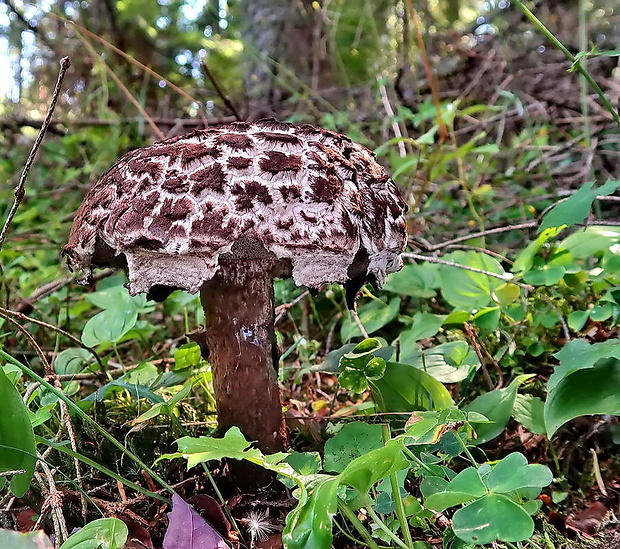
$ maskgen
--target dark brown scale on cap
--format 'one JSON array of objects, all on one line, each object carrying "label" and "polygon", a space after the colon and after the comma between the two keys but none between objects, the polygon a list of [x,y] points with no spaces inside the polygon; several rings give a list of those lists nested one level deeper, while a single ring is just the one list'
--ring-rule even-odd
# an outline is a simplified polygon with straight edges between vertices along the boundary
[{"label": "dark brown scale on cap", "polygon": [[232,130],[238,132],[247,132],[251,130],[253,126],[249,123],[241,121],[236,121],[238,122],[233,122],[225,126],[226,129]]},{"label": "dark brown scale on cap", "polygon": [[221,155],[221,149],[217,147],[208,147],[200,143],[189,143],[183,149],[181,159],[182,167],[186,168],[189,165],[194,161],[199,160],[203,160],[205,157],[215,159]]},{"label": "dark brown scale on cap", "polygon": [[224,190],[227,180],[225,173],[222,167],[219,163],[214,163],[193,173],[190,177],[191,182],[193,183],[192,188],[194,194],[199,195],[206,189],[213,190],[222,193]]},{"label": "dark brown scale on cap", "polygon": [[275,224],[278,229],[285,230],[289,229],[294,223],[294,219],[292,218],[282,219],[284,218],[280,218],[276,220]]},{"label": "dark brown scale on cap", "polygon": [[135,159],[128,161],[128,168],[134,173],[139,176],[145,175],[152,179],[156,179],[163,172],[162,167],[159,163],[152,161],[145,161]]},{"label": "dark brown scale on cap", "polygon": [[282,196],[285,201],[293,201],[299,199],[301,196],[301,191],[299,185],[284,185],[279,187],[279,190]]},{"label": "dark brown scale on cap", "polygon": [[311,223],[315,223],[317,222],[317,218],[316,214],[308,212],[301,210],[300,213],[301,217],[305,220]]},{"label": "dark brown scale on cap", "polygon": [[243,170],[247,169],[253,162],[252,158],[242,157],[234,157],[232,156],[228,158],[227,163],[228,168],[232,169]]},{"label": "dark brown scale on cap", "polygon": [[291,134],[280,132],[256,132],[255,137],[268,144],[275,144],[293,146],[300,146],[302,141],[296,136]]},{"label": "dark brown scale on cap", "polygon": [[250,148],[254,145],[253,139],[248,135],[240,133],[225,133],[217,136],[215,142],[219,145],[225,145],[235,150],[246,150]]},{"label": "dark brown scale on cap", "polygon": [[303,162],[301,156],[292,154],[287,154],[277,151],[267,151],[265,154],[267,158],[261,158],[259,162],[260,168],[268,173],[275,174],[286,171],[295,172],[299,172],[303,166]]},{"label": "dark brown scale on cap", "polygon": [[186,175],[181,172],[177,170],[170,170],[167,174],[161,186],[163,190],[164,190],[170,193],[179,194],[185,194],[189,191],[190,183]]},{"label": "dark brown scale on cap", "polygon": [[269,130],[282,131],[289,131],[295,127],[291,124],[277,120],[273,118],[259,119],[255,124],[258,127],[264,128]]},{"label": "dark brown scale on cap", "polygon": [[311,179],[311,185],[313,193],[313,199],[318,202],[325,202],[330,203],[336,200],[341,196],[344,186],[343,181],[334,175],[327,176],[316,176]]}]

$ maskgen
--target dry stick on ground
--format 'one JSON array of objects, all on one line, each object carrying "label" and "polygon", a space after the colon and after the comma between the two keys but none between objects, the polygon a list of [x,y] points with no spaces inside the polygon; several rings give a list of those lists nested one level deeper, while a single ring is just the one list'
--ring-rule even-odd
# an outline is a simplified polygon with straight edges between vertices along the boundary
[{"label": "dry stick on ground", "polygon": [[231,100],[222,88],[215,76],[211,71],[205,61],[201,60],[200,64],[203,71],[212,84],[216,92],[221,99],[238,121],[242,121],[243,119],[232,102]]},{"label": "dry stick on ground", "polygon": [[57,81],[52,95],[52,99],[41,128],[28,157],[19,181],[14,190],[15,198],[1,231],[0,232],[0,250],[4,243],[8,229],[25,195],[25,186],[27,177],[39,148],[49,125],[59,97],[65,75],[71,64],[68,57],[63,57],[60,62],[60,69]]}]

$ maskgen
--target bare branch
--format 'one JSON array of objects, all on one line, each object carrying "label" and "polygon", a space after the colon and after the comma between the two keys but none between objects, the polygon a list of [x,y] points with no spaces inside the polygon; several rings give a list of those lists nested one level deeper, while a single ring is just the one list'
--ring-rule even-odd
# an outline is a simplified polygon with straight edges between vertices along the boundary
[{"label": "bare branch", "polygon": [[1,231],[0,232],[0,250],[4,243],[9,226],[25,196],[25,186],[27,177],[39,148],[49,125],[59,97],[65,75],[71,65],[69,57],[63,57],[60,62],[60,69],[57,81],[52,96],[51,102],[42,126],[30,152],[18,183],[14,190],[15,198]]}]

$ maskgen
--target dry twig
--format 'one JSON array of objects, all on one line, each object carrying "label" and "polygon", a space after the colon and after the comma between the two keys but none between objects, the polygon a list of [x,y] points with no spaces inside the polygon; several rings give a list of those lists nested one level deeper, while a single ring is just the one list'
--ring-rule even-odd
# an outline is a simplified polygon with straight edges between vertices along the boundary
[{"label": "dry twig", "polygon": [[63,57],[60,62],[60,69],[57,81],[52,96],[51,102],[42,125],[28,157],[19,181],[14,190],[15,198],[1,231],[0,232],[0,250],[4,243],[9,226],[25,196],[25,188],[26,180],[39,148],[48,128],[60,94],[65,75],[71,64],[68,57]]}]

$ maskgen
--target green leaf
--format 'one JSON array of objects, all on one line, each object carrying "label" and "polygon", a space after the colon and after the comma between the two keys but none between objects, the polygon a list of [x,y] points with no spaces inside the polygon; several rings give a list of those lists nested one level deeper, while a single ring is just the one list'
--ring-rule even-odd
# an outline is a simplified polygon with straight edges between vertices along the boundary
[{"label": "green leaf", "polygon": [[428,497],[424,503],[427,508],[441,512],[448,508],[468,502],[483,496],[487,493],[486,487],[482,481],[477,469],[473,467],[469,467],[459,473],[444,487],[442,491],[436,492]]},{"label": "green leaf", "polygon": [[558,382],[554,389],[550,391],[545,404],[545,425],[550,439],[565,422],[583,415],[601,414],[620,415],[620,361],[616,358],[601,359],[592,367],[575,371]]},{"label": "green leaf", "polygon": [[523,278],[526,283],[536,286],[551,286],[556,284],[563,278],[566,273],[566,268],[563,266],[557,266],[545,265],[539,269],[528,271]]},{"label": "green leaf", "polygon": [[172,414],[175,406],[182,400],[190,394],[193,385],[189,383],[185,386],[168,400],[169,401],[157,403],[149,410],[136,418],[130,423],[134,425],[145,422],[162,414],[168,415]]},{"label": "green leaf", "polygon": [[376,424],[369,424],[361,422],[353,422],[345,425],[340,429],[336,435],[331,438],[325,443],[324,458],[324,470],[328,472],[341,473],[352,460],[373,450],[383,446],[382,429],[380,425]]},{"label": "green leaf", "polygon": [[437,334],[447,316],[445,315],[438,315],[427,313],[418,312],[413,316],[412,326],[409,330],[400,334],[401,348],[403,343],[408,345],[420,340],[432,337]]},{"label": "green leaf", "polygon": [[456,383],[465,379],[473,368],[478,368],[480,364],[476,354],[465,341],[460,340],[442,344],[422,351],[415,344],[401,348],[400,362],[406,363],[422,370],[443,383]]},{"label": "green leaf", "polygon": [[[340,363],[342,358],[356,348],[360,344],[350,343],[332,351],[326,355],[322,363],[312,369],[315,370],[327,372],[336,372],[339,368]],[[373,354],[387,361],[391,358],[394,352],[394,347],[387,346],[382,339],[378,339],[382,342],[382,347],[373,352]],[[374,341],[378,341],[376,338],[369,338]]]},{"label": "green leaf", "polygon": [[128,537],[128,529],[124,522],[116,518],[102,518],[94,521],[88,524],[72,535],[61,545],[60,549],[122,549],[126,542]]},{"label": "green leaf", "polygon": [[401,440],[391,439],[385,445],[377,449],[371,451],[351,461],[339,476],[340,483],[355,488],[360,495],[365,495],[375,483],[395,472],[409,467],[409,462],[402,454],[403,444]]},{"label": "green leaf", "polygon": [[195,343],[188,343],[179,347],[174,351],[175,369],[181,369],[200,364],[201,360],[201,353],[199,345]]},{"label": "green leaf", "polygon": [[417,410],[427,410],[448,408],[454,405],[451,395],[441,383],[428,374],[410,365],[392,362],[388,362],[385,373],[381,379],[371,382],[373,390],[385,411],[392,412],[409,412]]},{"label": "green leaf", "polygon": [[72,374],[76,374],[80,372],[94,360],[93,355],[88,350],[81,348],[68,348],[59,353],[54,360],[54,369],[57,374],[61,375]]},{"label": "green leaf", "polygon": [[107,309],[97,314],[88,320],[83,330],[81,339],[83,344],[90,347],[96,346],[102,343],[113,343],[117,341],[136,325],[138,313],[132,302],[126,301],[125,303],[126,307],[121,310]]},{"label": "green leaf", "polygon": [[503,430],[507,424],[512,414],[517,393],[518,386],[527,380],[533,377],[533,374],[524,374],[516,377],[508,387],[488,392],[478,397],[468,405],[463,408],[464,411],[471,412],[478,412],[494,423],[477,424],[475,428],[477,435],[476,444],[481,444],[489,441],[498,436]]},{"label": "green leaf", "polygon": [[40,531],[28,533],[22,533],[10,530],[0,529],[0,547],[4,548],[19,549],[54,549],[54,547],[49,539],[42,530]]},{"label": "green leaf", "polygon": [[517,452],[514,452],[505,457],[492,468],[489,473],[483,476],[483,482],[491,492],[501,492],[506,493],[527,488],[542,488],[549,485],[553,480],[553,476],[550,470],[545,465],[532,464],[528,464],[527,460],[524,455]]},{"label": "green leaf", "polygon": [[573,311],[568,315],[567,319],[567,323],[570,329],[574,332],[579,332],[583,328],[586,323],[589,316],[589,311]]},{"label": "green leaf", "polygon": [[620,227],[598,226],[594,225],[573,233],[558,244],[558,248],[564,249],[570,252],[575,259],[588,259],[600,253],[607,252],[613,246],[620,243]]},{"label": "green leaf", "polygon": [[494,292],[495,296],[495,300],[502,306],[506,306],[516,301],[520,296],[521,291],[519,287],[515,284],[509,283],[504,283],[497,287]]},{"label": "green leaf", "polygon": [[[33,477],[37,458],[34,435],[27,408],[17,390],[5,374],[2,366],[0,366],[0,472],[24,470],[24,473],[13,475],[9,484],[11,492],[18,498],[23,496],[29,488]],[[0,489],[6,483],[6,477],[0,477]]]},{"label": "green leaf", "polygon": [[542,435],[546,433],[544,421],[544,403],[540,398],[530,395],[521,395],[517,394],[514,405],[512,414],[515,420],[519,422],[524,427],[531,432],[538,435]]},{"label": "green leaf", "polygon": [[260,462],[262,456],[261,452],[257,449],[250,448],[251,443],[247,441],[241,432],[238,427],[231,427],[226,433],[223,438],[218,438],[202,436],[197,438],[191,437],[183,437],[176,441],[179,449],[179,454],[188,461],[188,468],[194,467],[195,465],[212,460],[220,460],[224,458],[240,459],[246,459],[255,462]]},{"label": "green leaf", "polygon": [[455,534],[464,541],[481,545],[491,543],[498,540],[514,542],[526,540],[532,536],[534,529],[534,522],[528,513],[523,507],[500,494],[490,494],[456,511],[453,517],[452,524]]},{"label": "green leaf", "polygon": [[284,529],[282,533],[282,543],[288,549],[330,549],[332,545],[332,522],[337,510],[338,500],[338,477],[324,477],[307,490],[301,489],[299,505],[287,515]]},{"label": "green leaf", "polygon": [[[493,299],[494,291],[503,284],[502,280],[480,273],[445,265],[440,265],[441,291],[444,298],[453,307],[470,311],[482,308],[490,304]],[[496,259],[487,254],[469,251],[457,251],[445,256],[445,259],[462,265],[491,272],[500,275],[505,274],[503,269]]]},{"label": "green leaf", "polygon": [[[362,306],[358,309],[358,313],[360,321],[369,334],[373,333],[386,325],[394,319],[398,314],[400,306],[400,298],[392,298],[388,304],[375,300]],[[344,319],[341,330],[341,340],[347,341],[355,337],[359,337],[362,335],[357,325],[353,320],[350,314]]]},{"label": "green leaf", "polygon": [[300,474],[306,476],[313,475],[319,472],[322,468],[321,457],[318,452],[292,452],[284,461],[293,467],[294,470]]},{"label": "green leaf", "polygon": [[364,372],[351,368],[347,368],[338,375],[338,381],[342,387],[354,393],[362,393],[368,386],[368,381]]},{"label": "green leaf", "polygon": [[435,288],[439,287],[439,266],[434,264],[426,263],[413,265],[411,264],[406,265],[398,272],[390,275],[383,287],[383,291],[385,291],[413,297],[424,298],[430,298],[434,297],[436,293]]},{"label": "green leaf", "polygon": [[573,195],[569,198],[555,205],[544,217],[539,228],[539,232],[552,227],[571,226],[584,221],[589,212],[593,202],[597,196],[607,196],[613,193],[620,185],[620,181],[615,181],[609,180],[598,189],[593,182],[586,183]]},{"label": "green leaf", "polygon": [[591,344],[583,340],[577,339],[568,343],[558,352],[553,355],[560,361],[560,365],[556,367],[548,382],[547,387],[548,392],[552,392],[555,388],[562,380],[576,371],[593,367],[595,363],[604,358],[613,358],[620,359],[620,340],[616,339],[611,339],[599,343]]},{"label": "green leaf", "polygon": [[557,235],[561,230],[557,228],[550,228],[541,232],[541,233],[536,240],[529,243],[524,250],[519,253],[512,267],[512,271],[517,274],[522,274],[530,270],[534,263],[534,258],[546,242]]}]

